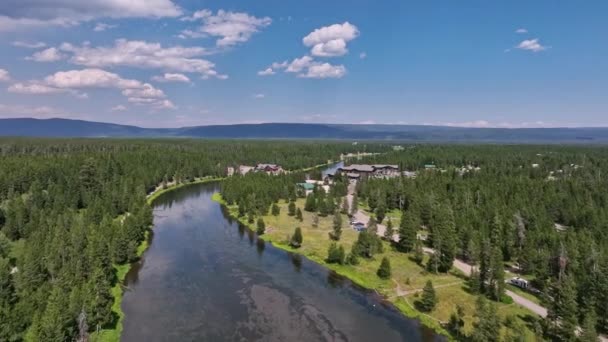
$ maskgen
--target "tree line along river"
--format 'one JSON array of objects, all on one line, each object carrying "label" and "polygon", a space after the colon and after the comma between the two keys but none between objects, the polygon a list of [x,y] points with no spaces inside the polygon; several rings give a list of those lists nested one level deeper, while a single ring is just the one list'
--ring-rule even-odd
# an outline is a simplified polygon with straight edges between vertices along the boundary
[{"label": "tree line along river", "polygon": [[126,290],[121,304],[125,315],[122,341],[384,341],[439,341],[444,339],[415,320],[407,318],[373,292],[358,287],[346,279],[303,257],[280,250],[257,238],[255,234],[229,217],[222,206],[211,199],[213,193],[219,190],[219,184],[212,183],[188,186],[164,194],[154,203],[154,227],[151,244],[141,260],[135,264],[125,279]]}]

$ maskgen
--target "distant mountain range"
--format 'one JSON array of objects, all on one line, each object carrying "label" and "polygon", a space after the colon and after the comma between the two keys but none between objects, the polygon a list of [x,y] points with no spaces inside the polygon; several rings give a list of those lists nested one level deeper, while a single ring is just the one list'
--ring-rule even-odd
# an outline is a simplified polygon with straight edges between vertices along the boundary
[{"label": "distant mountain range", "polygon": [[514,129],[498,128],[473,128],[413,125],[357,125],[276,123],[199,126],[178,128],[144,128],[133,126],[79,120],[59,119],[20,119],[0,119],[0,136],[55,137],[181,137],[219,139],[331,139],[354,140],[384,140],[430,142],[472,142],[507,143],[608,143],[608,128],[518,128]]}]

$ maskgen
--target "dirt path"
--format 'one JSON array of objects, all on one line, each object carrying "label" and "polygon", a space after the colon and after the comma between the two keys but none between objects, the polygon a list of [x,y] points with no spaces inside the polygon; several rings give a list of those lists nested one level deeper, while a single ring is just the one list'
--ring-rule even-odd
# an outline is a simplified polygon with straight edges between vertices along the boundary
[{"label": "dirt path", "polygon": [[[506,289],[506,294],[514,300],[514,302],[542,317],[547,317],[547,309],[535,303],[534,302]],[[453,266],[469,277],[472,272],[473,266],[470,265],[460,260],[456,259],[455,258]],[[359,210],[354,216],[354,219],[367,225],[370,217],[363,211]],[[412,290],[413,292],[403,290],[398,287],[397,290],[397,295],[401,296],[420,291],[422,290]],[[385,225],[378,225],[378,235],[383,236],[386,229]],[[349,194],[346,198],[352,208],[352,201],[353,197],[349,188]],[[425,253],[430,254],[435,252],[432,248],[424,247],[423,249]],[[393,237],[394,242],[398,242],[399,239],[396,233]]]},{"label": "dirt path", "polygon": [[[532,301],[509,290],[505,290],[505,294],[512,298],[515,303],[544,318],[547,316],[547,309],[544,307]],[[472,273],[473,267],[461,260],[455,259],[453,265],[457,269],[464,273],[468,277]],[[356,220],[367,225],[370,217],[364,212],[360,210],[354,215]],[[396,292],[398,297],[402,297],[412,293],[420,292],[423,289],[409,290],[402,290],[398,283],[397,284]],[[353,199],[354,187],[351,191],[351,186],[349,186],[349,193],[346,198],[351,208]],[[382,225],[378,225],[378,235],[384,237],[386,226]],[[432,248],[423,247],[424,253],[431,254],[435,252]],[[600,334],[599,339],[603,342],[608,342],[608,337]],[[452,286],[458,283],[437,286],[434,288],[438,288]],[[398,242],[399,240],[398,233],[393,236],[393,241]]]}]

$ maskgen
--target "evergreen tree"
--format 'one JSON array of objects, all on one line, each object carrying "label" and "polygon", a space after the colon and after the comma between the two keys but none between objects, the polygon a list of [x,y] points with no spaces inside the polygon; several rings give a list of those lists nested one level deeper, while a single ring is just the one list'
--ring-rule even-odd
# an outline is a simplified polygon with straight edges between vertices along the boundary
[{"label": "evergreen tree", "polygon": [[384,235],[385,239],[390,240],[388,241],[393,241],[393,235],[394,233],[392,220],[389,218],[386,224],[385,234]]},{"label": "evergreen tree", "polygon": [[376,219],[372,216],[369,219],[367,226],[367,231],[371,234],[377,235],[378,231],[378,228]]},{"label": "evergreen tree", "polygon": [[296,205],[294,201],[290,201],[288,205],[288,214],[289,216],[293,216],[296,215]]},{"label": "evergreen tree", "polygon": [[275,203],[273,203],[272,207],[271,212],[273,216],[279,216],[280,214],[280,207]]},{"label": "evergreen tree", "polygon": [[264,221],[263,218],[259,217],[257,221],[257,229],[256,231],[258,235],[263,235],[265,232],[266,226]]},{"label": "evergreen tree", "polygon": [[380,278],[385,279],[386,279],[390,278],[391,274],[391,268],[390,261],[387,257],[383,257],[383,258],[380,265],[378,271],[377,269],[377,274]]},{"label": "evergreen tree", "polygon": [[317,211],[317,206],[316,199],[314,193],[312,193],[307,196],[304,209],[305,210],[309,212],[313,212]]},{"label": "evergreen tree", "polygon": [[300,208],[297,208],[296,215],[296,219],[301,222],[303,221],[303,214]]},{"label": "evergreen tree", "polygon": [[359,264],[359,260],[357,254],[351,252],[348,256],[347,255],[346,262],[347,264],[355,266]]},{"label": "evergreen tree", "polygon": [[417,232],[420,225],[415,216],[411,211],[403,211],[402,216],[399,228],[399,248],[405,252],[411,252],[413,249],[417,241]]},{"label": "evergreen tree", "polygon": [[378,223],[382,223],[385,217],[386,213],[386,208],[384,203],[380,203],[376,209],[375,211],[377,220]]},{"label": "evergreen tree", "polygon": [[334,263],[343,264],[345,263],[345,259],[344,250],[342,246],[338,246],[335,242],[332,242],[329,247],[328,251],[328,255],[327,262],[330,263]]},{"label": "evergreen tree", "polygon": [[476,321],[473,325],[474,328],[471,340],[475,342],[496,342],[500,341],[500,320],[495,305],[488,302],[483,296],[479,296],[476,303],[476,310],[475,315]]},{"label": "evergreen tree", "polygon": [[291,239],[290,244],[292,247],[297,248],[301,247],[303,240],[302,232],[300,227],[296,227],[295,231]]},{"label": "evergreen tree", "polygon": [[424,257],[424,253],[423,248],[420,242],[418,241],[416,241],[414,245],[414,248],[413,253],[414,251],[413,257],[414,261],[419,265],[421,265],[423,261]]},{"label": "evergreen tree", "polygon": [[596,330],[597,318],[595,312],[592,308],[585,316],[583,322],[580,335],[578,339],[581,342],[598,342],[598,335]]},{"label": "evergreen tree", "polygon": [[561,341],[572,341],[576,340],[576,331],[578,323],[577,316],[577,311],[578,305],[576,301],[576,291],[574,282],[571,276],[563,273],[562,277],[551,286],[549,294],[550,302],[547,317],[549,332],[553,339]]},{"label": "evergreen tree", "polygon": [[345,215],[346,215],[350,214],[348,201],[346,197],[343,200],[341,208],[341,213]]},{"label": "evergreen tree", "polygon": [[493,300],[500,301],[504,294],[505,290],[505,276],[502,253],[501,249],[497,247],[494,247],[492,252],[491,267],[491,275],[489,280],[488,289],[488,294]]},{"label": "evergreen tree", "polygon": [[378,236],[369,232],[365,230],[358,234],[358,238],[352,247],[352,253],[358,256],[369,258],[372,258],[375,254],[383,252],[383,247],[382,242]]},{"label": "evergreen tree", "polygon": [[464,318],[465,316],[464,309],[461,305],[457,304],[455,312],[453,311],[448,322],[448,330],[454,335],[455,335],[457,340],[461,339],[465,336],[463,331],[465,323]]},{"label": "evergreen tree", "polygon": [[336,212],[334,216],[333,223],[333,230],[330,234],[330,237],[334,240],[339,241],[342,233],[342,218],[340,213]]},{"label": "evergreen tree", "polygon": [[431,281],[432,280],[428,280],[425,285],[423,289],[422,296],[419,305],[422,310],[426,312],[430,312],[433,311],[436,305],[437,301],[435,290]]}]

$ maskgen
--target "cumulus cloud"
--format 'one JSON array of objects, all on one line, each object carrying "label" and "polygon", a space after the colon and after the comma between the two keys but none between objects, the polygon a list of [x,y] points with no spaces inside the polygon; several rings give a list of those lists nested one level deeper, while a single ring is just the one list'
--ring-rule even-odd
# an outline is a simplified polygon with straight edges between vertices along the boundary
[{"label": "cumulus cloud", "polygon": [[304,57],[296,58],[290,62],[285,61],[281,63],[274,62],[267,70],[282,70],[288,73],[296,73],[298,77],[305,78],[315,78],[319,79],[330,78],[340,78],[346,75],[346,68],[342,65],[333,65],[329,63],[324,63],[316,61],[310,56],[305,55]]},{"label": "cumulus cloud", "polygon": [[104,23],[97,23],[94,28],[93,30],[96,32],[101,32],[105,31],[109,29],[115,28],[118,26]]},{"label": "cumulus cloud", "polygon": [[12,93],[24,94],[35,95],[41,95],[63,93],[68,92],[68,89],[63,89],[54,87],[41,83],[34,81],[24,83],[16,83],[9,86],[8,91]]},{"label": "cumulus cloud", "polygon": [[[291,63],[288,64],[286,68],[286,72],[291,72],[295,73],[303,71],[302,70],[311,66],[313,62],[313,58],[309,56],[302,56],[304,57],[294,59]],[[284,63],[280,64],[278,64],[279,67],[283,65]]]},{"label": "cumulus cloud", "polygon": [[159,43],[151,43],[143,41],[131,41],[124,39],[118,39],[113,46],[105,47],[92,47],[87,44],[76,46],[67,43],[61,44],[61,50],[72,54],[69,62],[93,68],[116,67],[124,66],[147,69],[159,69],[169,72],[192,73],[200,74],[203,79],[213,78],[224,79],[228,76],[219,74],[214,68],[216,64],[201,58],[194,58],[209,54],[206,49],[199,47],[188,47],[176,46],[165,48]]},{"label": "cumulus cloud", "polygon": [[549,47],[541,45],[538,38],[534,38],[536,39],[525,40],[520,43],[515,47],[518,49],[525,50],[534,52],[538,52],[546,50]]},{"label": "cumulus cloud", "polygon": [[11,80],[11,79],[10,75],[8,71],[4,69],[0,69],[0,82],[7,82]]},{"label": "cumulus cloud", "polygon": [[298,75],[299,77],[308,78],[324,79],[325,78],[339,78],[343,77],[346,73],[346,68],[342,65],[334,65],[327,63],[321,63],[317,64],[314,64],[309,67],[306,72]]},{"label": "cumulus cloud", "polygon": [[191,81],[186,75],[178,73],[165,73],[164,75],[156,76],[155,75],[152,79],[157,82],[175,82],[190,83]]},{"label": "cumulus cloud", "polygon": [[26,57],[27,60],[30,60],[38,62],[55,62],[61,60],[65,57],[57,48],[52,47],[35,53],[30,57]]},{"label": "cumulus cloud", "polygon": [[84,21],[89,21],[99,18],[151,18],[176,17],[182,15],[182,10],[170,0],[89,0],[85,1],[79,0],[29,0],[27,1],[8,1],[0,2],[0,31],[13,31],[23,29],[53,26],[61,26],[66,27],[76,25]]},{"label": "cumulus cloud", "polygon": [[316,29],[312,32],[303,38],[303,44],[308,47],[311,47],[311,55],[319,57],[332,57],[345,55],[348,51],[346,43],[358,37],[359,33],[357,27],[345,21],[343,24],[335,24]]},{"label": "cumulus cloud", "polygon": [[12,44],[13,46],[31,49],[38,49],[43,48],[47,46],[46,43],[42,42],[32,42],[18,41],[14,41]]},{"label": "cumulus cloud", "polygon": [[[341,78],[346,75],[346,67],[343,65],[335,65],[318,61],[313,57],[333,57],[342,56],[348,53],[347,42],[357,38],[359,34],[357,27],[345,21],[344,23],[327,26],[316,29],[303,38],[302,42],[306,46],[311,48],[311,53],[312,57],[308,55],[295,59],[290,62],[286,61],[280,63],[276,62],[270,66],[263,70],[258,72],[259,76],[274,75],[278,69],[288,73],[296,73],[298,77],[305,78],[315,78],[319,79],[328,78]],[[358,56],[362,59],[366,57],[365,51]]]},{"label": "cumulus cloud", "polygon": [[515,32],[519,34],[523,34],[528,33],[528,30],[524,28],[520,28],[515,31]]},{"label": "cumulus cloud", "polygon": [[256,73],[260,76],[267,76],[274,75],[275,73],[275,71],[270,67],[267,68],[263,70],[257,72],[259,73]]},{"label": "cumulus cloud", "polygon": [[259,18],[243,12],[233,12],[220,10],[214,15],[212,11],[205,9],[195,12],[192,16],[183,17],[181,21],[198,21],[203,22],[201,26],[193,30],[185,30],[178,36],[181,38],[186,38],[217,37],[216,45],[220,47],[228,47],[248,41],[253,35],[261,29],[270,25],[273,19],[267,17],[263,17]]},{"label": "cumulus cloud", "polygon": [[253,97],[255,99],[261,99],[265,98],[265,94],[264,94],[258,93],[260,94],[254,94]]},{"label": "cumulus cloud", "polygon": [[35,106],[13,105],[0,104],[0,117],[7,118],[37,118],[42,119],[46,118],[63,117],[69,117],[73,115],[63,110],[47,106]]},{"label": "cumulus cloud", "polygon": [[44,80],[38,81],[36,80],[25,83],[16,83],[9,87],[9,92],[24,94],[40,94],[71,93],[78,97],[89,97],[80,91],[84,89],[118,89],[131,102],[141,104],[149,104],[156,107],[163,108],[175,107],[173,105],[169,106],[170,101],[166,100],[166,96],[163,91],[154,87],[148,83],[143,83],[137,80],[123,78],[116,74],[99,69],[84,69],[80,70],[63,71],[47,76]]}]

